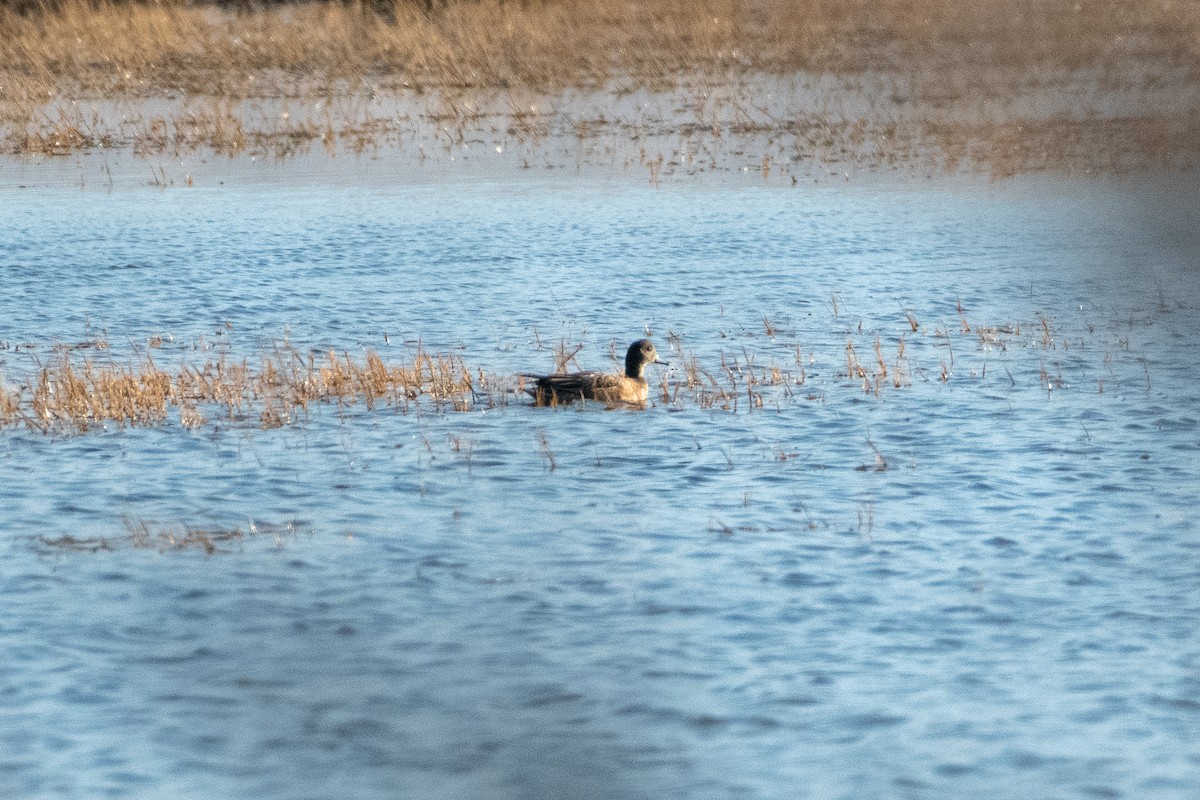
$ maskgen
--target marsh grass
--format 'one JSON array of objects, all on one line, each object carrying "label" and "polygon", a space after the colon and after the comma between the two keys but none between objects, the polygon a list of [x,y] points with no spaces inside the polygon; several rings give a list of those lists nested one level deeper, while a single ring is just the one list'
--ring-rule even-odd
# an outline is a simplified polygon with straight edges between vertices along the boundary
[{"label": "marsh grass", "polygon": [[[449,150],[482,137],[501,146],[510,138],[528,149],[556,136],[585,147],[595,138],[634,141],[635,162],[655,185],[670,173],[730,166],[797,180],[793,164],[885,166],[917,158],[950,170],[975,163],[997,174],[1048,168],[1120,170],[1145,159],[1156,164],[1190,163],[1200,152],[1200,3],[1124,0],[998,0],[989,4],[939,0],[614,0],[471,0],[441,4],[316,2],[262,6],[242,13],[188,0],[125,4],[106,0],[60,0],[0,10],[0,124],[4,151],[50,155],[129,145],[144,156],[206,148],[222,154],[263,153],[286,155],[314,146],[361,153],[417,135],[421,156],[432,146]],[[622,113],[621,100],[647,92],[667,93],[678,112],[654,120],[636,105]],[[821,87],[785,106],[772,79],[797,79]],[[563,100],[567,91],[592,92],[605,99],[603,114]],[[687,140],[679,154],[661,151],[656,136]],[[98,112],[88,101],[116,104]]]},{"label": "marsh grass", "polygon": [[[616,78],[632,78],[642,85],[696,71],[717,75],[750,70],[784,75],[803,70],[850,74],[922,64],[959,73],[936,85],[944,91],[969,84],[983,69],[1025,71],[1035,65],[1044,74],[1110,67],[1114,57],[1133,56],[1194,69],[1200,12],[1193,3],[1096,0],[1092,2],[1001,0],[984,5],[935,0],[663,0],[650,4],[632,0],[556,0],[448,2],[429,13],[418,3],[398,1],[384,14],[373,13],[381,4],[319,2],[262,6],[246,14],[186,0],[128,3],[99,0],[59,0],[23,14],[0,8],[0,21],[9,33],[1,51],[5,62],[47,93],[68,80],[86,91],[148,93],[164,90],[247,95],[272,94],[294,74],[314,75],[323,80],[389,78],[410,86],[529,87],[597,86]],[[1123,80],[1119,73],[1104,73],[1112,83]]]},{"label": "marsh grass", "polygon": [[[359,409],[400,413],[465,412],[498,408],[528,400],[524,377],[468,368],[460,357],[427,352],[419,342],[401,360],[388,360],[375,349],[306,351],[282,339],[252,358],[217,355],[167,368],[163,349],[141,350],[123,361],[114,356],[106,338],[55,347],[44,361],[35,343],[24,343],[20,356],[30,368],[0,375],[0,426],[22,426],[47,433],[79,433],[110,426],[149,426],[176,424],[190,430],[213,424],[275,428],[299,424],[323,407],[348,415]],[[1050,392],[1076,385],[1097,385],[1099,393],[1131,382],[1151,390],[1150,367],[1129,352],[1129,340],[1089,322],[1076,332],[1043,314],[1024,322],[993,324],[975,319],[960,303],[954,306],[957,324],[925,327],[915,324],[916,313],[905,309],[876,324],[848,323],[840,303],[830,331],[807,330],[805,336],[825,344],[806,349],[784,325],[770,324],[771,336],[751,327],[729,337],[743,339],[703,359],[685,345],[682,335],[668,332],[673,366],[660,368],[655,376],[655,400],[675,410],[687,406],[733,413],[777,409],[796,402],[825,401],[831,392],[849,390],[880,399],[918,384],[960,385],[1007,376],[1007,389],[1029,384]],[[537,348],[552,352],[559,372],[573,369],[583,345],[564,339],[549,347],[538,340]],[[471,442],[462,438],[453,449],[470,463],[473,453]],[[607,345],[614,369],[621,369],[616,340]]]},{"label": "marsh grass", "polygon": [[265,428],[284,426],[307,414],[314,404],[336,404],[340,410],[362,403],[369,410],[381,405],[405,411],[419,402],[463,411],[473,406],[476,399],[471,375],[458,357],[432,354],[418,347],[406,364],[390,365],[371,348],[358,357],[332,351],[322,353],[302,352],[286,341],[276,344],[253,364],[249,359],[233,360],[223,356],[196,364],[184,363],[174,370],[162,369],[152,357],[144,355],[125,363],[76,357],[70,349],[59,352],[48,364],[37,363],[36,372],[23,385],[0,391],[0,424],[22,424],[44,431],[83,431],[108,424],[142,426],[163,424],[176,412],[180,424],[190,429],[207,423],[210,415],[235,423],[255,419]]}]

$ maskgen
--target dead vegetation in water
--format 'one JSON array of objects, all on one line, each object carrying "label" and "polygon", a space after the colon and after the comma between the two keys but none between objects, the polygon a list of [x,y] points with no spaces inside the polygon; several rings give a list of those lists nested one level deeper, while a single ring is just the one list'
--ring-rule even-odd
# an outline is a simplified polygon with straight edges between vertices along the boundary
[{"label": "dead vegetation in water", "polygon": [[137,426],[160,425],[175,417],[182,426],[193,429],[216,419],[232,423],[256,422],[264,428],[282,427],[306,415],[314,404],[335,404],[340,410],[361,404],[369,410],[383,406],[405,411],[419,403],[462,410],[473,406],[474,379],[457,356],[431,354],[418,347],[406,364],[388,364],[373,348],[356,357],[346,352],[305,352],[283,341],[253,360],[220,357],[197,364],[183,363],[174,369],[163,368],[148,354],[123,363],[78,357],[70,348],[60,349],[46,364],[36,360],[37,369],[23,384],[0,389],[0,425],[22,424],[42,432],[83,431],[109,424]]},{"label": "dead vegetation in water", "polygon": [[252,539],[273,539],[276,547],[282,547],[286,541],[303,532],[311,532],[306,524],[290,522],[281,525],[263,522],[249,522],[246,527],[195,527],[187,525],[160,525],[143,520],[124,517],[125,534],[117,536],[76,536],[68,534],[56,537],[40,536],[35,539],[37,547],[45,552],[96,552],[129,549],[151,550],[159,552],[198,550],[210,555],[226,552]]},{"label": "dead vegetation in water", "polygon": [[[1100,327],[1088,321],[1069,334],[1071,326],[1039,313],[1026,322],[995,324],[979,322],[961,302],[954,302],[955,323],[924,326],[912,309],[902,309],[891,321],[867,325],[861,320],[847,328],[844,304],[835,296],[829,312],[836,331],[808,335],[825,344],[814,349],[803,344],[777,320],[766,326],[767,346],[756,349],[747,343],[720,351],[715,362],[706,363],[686,349],[678,335],[671,334],[674,368],[660,377],[657,399],[675,408],[691,402],[702,408],[734,413],[776,409],[793,402],[824,402],[833,392],[856,391],[862,396],[880,399],[918,384],[956,386],[986,384],[1009,390],[1036,387],[1050,394],[1058,390],[1094,385],[1099,394],[1114,386],[1135,386],[1149,392],[1152,383],[1146,363],[1128,354],[1129,338],[1098,333]],[[752,341],[761,335],[749,326],[739,332],[721,331],[721,339]],[[838,352],[834,345],[840,332],[844,343]]]},{"label": "dead vegetation in water", "polygon": [[[460,357],[427,353],[419,344],[398,364],[370,348],[355,356],[346,351],[302,351],[284,339],[254,358],[220,355],[167,368],[161,348],[122,361],[114,357],[106,339],[56,346],[44,361],[33,342],[16,347],[33,368],[14,381],[11,373],[0,373],[0,427],[20,426],[47,433],[76,433],[109,426],[179,425],[190,430],[208,425],[257,426],[268,430],[302,422],[319,408],[334,407],[339,414],[386,409],[401,413],[488,410],[527,400],[523,377],[467,368]],[[886,323],[854,322],[837,296],[830,308],[831,331],[807,331],[816,346],[801,342],[785,322],[767,319],[763,327],[718,332],[724,346],[703,360],[674,332],[667,333],[671,367],[656,366],[650,377],[654,402],[675,409],[691,406],[706,410],[753,413],[799,402],[823,401],[833,392],[849,391],[876,399],[923,384],[999,381],[1004,387],[1036,386],[1049,393],[1076,385],[1095,385],[1099,392],[1125,385],[1153,386],[1148,365],[1130,354],[1129,337],[1102,332],[1090,322],[1078,331],[1043,314],[1024,322],[989,325],[956,301],[942,324],[923,324],[914,310],[902,308]],[[562,340],[548,347],[534,334],[540,348],[551,352],[559,372],[574,370],[583,345]],[[462,440],[454,449],[471,461],[470,441]],[[617,342],[608,345],[618,371]],[[553,470],[554,455],[545,449],[544,455]],[[1149,323],[1131,318],[1128,325]]]},{"label": "dead vegetation in water", "polygon": [[[263,153],[284,156],[315,146],[357,153],[416,142],[419,154],[476,143],[533,153],[552,137],[574,142],[580,156],[599,142],[634,142],[621,157],[656,183],[669,174],[730,167],[796,181],[800,166],[883,167],[914,161],[952,170],[975,164],[998,174],[1037,169],[1120,170],[1143,164],[1189,164],[1200,154],[1200,5],[1179,1],[1093,0],[1003,1],[981,4],[939,0],[695,0],[571,2],[567,0],[410,2],[313,2],[263,5],[241,12],[189,0],[161,0],[155,3],[61,0],[0,7],[0,147],[10,153],[55,155],[128,146],[141,155],[172,155],[201,148],[228,155]],[[566,98],[571,91],[593,98],[578,106]]]}]

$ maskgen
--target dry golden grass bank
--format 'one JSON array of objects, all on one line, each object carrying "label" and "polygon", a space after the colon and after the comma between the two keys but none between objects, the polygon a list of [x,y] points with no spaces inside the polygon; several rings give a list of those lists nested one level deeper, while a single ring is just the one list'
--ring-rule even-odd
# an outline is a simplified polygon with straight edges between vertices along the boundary
[{"label": "dry golden grass bank", "polygon": [[840,73],[933,66],[957,69],[1008,68],[1041,72],[1117,67],[1128,57],[1165,69],[1200,67],[1200,6],[1186,0],[999,0],[967,4],[958,0],[585,0],[460,0],[426,13],[421,3],[396,2],[391,15],[381,15],[358,3],[316,2],[268,7],[247,14],[182,0],[118,4],[103,0],[62,0],[47,11],[22,14],[0,9],[0,24],[9,33],[0,44],[0,61],[7,66],[6,88],[116,92],[256,92],[255,82],[275,71],[331,79],[377,78],[401,83],[495,87],[518,84],[545,88],[597,84],[619,76],[652,82],[690,71],[755,70],[779,75],[801,70]]},{"label": "dry golden grass bank", "polygon": [[[582,138],[609,133],[616,139],[644,133],[619,100],[633,92],[675,92],[665,102],[678,111],[657,121],[660,135],[739,139],[761,150],[762,140],[801,134],[819,123],[830,128],[827,145],[873,161],[920,150],[953,167],[965,160],[1000,162],[999,172],[1057,166],[1108,169],[1144,152],[1152,163],[1186,161],[1200,153],[1200,4],[1186,0],[999,0],[989,3],[925,0],[452,0],[429,11],[419,1],[362,4],[320,1],[268,6],[240,13],[189,0],[125,3],[102,0],[61,0],[42,10],[0,12],[0,121],[7,152],[56,154],[133,145],[140,154],[202,148],[229,154],[258,150],[282,156],[318,141],[332,152],[411,140],[427,148],[446,132],[502,145],[500,132]],[[820,89],[781,100],[777,81],[801,76],[818,82]],[[584,110],[562,99],[569,89],[594,93]],[[723,92],[725,108],[711,111]]]}]

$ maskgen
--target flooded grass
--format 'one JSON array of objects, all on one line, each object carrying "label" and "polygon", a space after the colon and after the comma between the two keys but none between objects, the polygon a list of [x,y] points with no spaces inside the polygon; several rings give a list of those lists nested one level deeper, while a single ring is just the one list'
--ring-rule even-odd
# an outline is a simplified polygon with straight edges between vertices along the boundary
[{"label": "flooded grass", "polygon": [[364,404],[368,410],[380,405],[405,409],[420,398],[434,407],[461,407],[473,391],[472,376],[455,356],[429,354],[419,347],[407,364],[387,365],[375,350],[367,349],[359,359],[346,352],[305,353],[283,341],[254,360],[223,357],[194,364],[183,363],[171,371],[160,368],[153,357],[144,354],[125,363],[75,357],[72,347],[60,347],[48,364],[35,359],[37,371],[15,387],[0,390],[0,424],[22,424],[47,432],[69,430],[81,432],[110,423],[122,425],[158,425],[177,414],[179,423],[188,429],[205,425],[211,417],[232,422],[258,421],[264,428],[281,427],[308,413],[314,404]]},{"label": "flooded grass", "polygon": [[[223,355],[169,368],[144,351],[123,361],[113,357],[106,341],[52,346],[53,356],[45,362],[36,355],[24,359],[35,369],[0,375],[0,426],[21,426],[47,433],[81,433],[108,426],[150,426],[177,424],[189,430],[216,423],[275,428],[300,423],[323,407],[431,413],[490,410],[528,401],[524,377],[468,365],[458,356],[427,353],[420,345],[402,363],[391,363],[371,347],[354,356],[349,351],[305,351],[283,339],[253,358]],[[659,369],[651,399],[675,411],[687,407],[736,413],[822,400],[828,391],[853,392],[877,399],[915,384],[984,381],[1001,368],[1012,386],[1020,380],[1048,391],[1095,384],[1098,392],[1132,381],[1150,383],[1148,367],[1113,343],[1103,329],[1089,323],[1084,331],[1060,332],[1049,318],[1039,315],[1031,322],[994,325],[971,324],[961,303],[956,303],[958,325],[920,327],[913,311],[904,309],[890,326],[851,324],[836,306],[830,330],[815,336],[821,342],[846,341],[840,354],[804,348],[793,332],[765,318],[767,332],[721,333],[742,343],[719,349],[713,359],[703,362],[674,331],[666,338],[677,359],[673,367]],[[562,339],[549,348],[557,373],[578,369],[583,344]],[[544,440],[541,449],[552,469],[556,461]],[[35,343],[24,343],[21,354],[39,350]],[[79,357],[82,350],[108,354]],[[1132,365],[1127,376],[1117,368]]]},{"label": "flooded grass", "polygon": [[[310,2],[236,11],[179,0],[145,4],[66,0],[24,9],[0,8],[0,86],[0,148],[11,154],[51,156],[124,147],[145,158],[196,151],[285,156],[317,146],[333,155],[407,146],[417,156],[483,143],[489,149],[518,149],[527,166],[605,152],[654,183],[676,172],[735,168],[797,179],[805,166],[981,168],[1000,175],[1043,169],[1119,171],[1139,166],[1192,164],[1200,151],[1200,7],[1177,3],[1142,4],[1128,0],[1029,3],[1013,0],[979,6],[944,0],[828,3],[821,0],[671,0],[650,5],[631,1],[506,3],[499,0],[437,4]],[[545,147],[549,140],[572,144],[575,153],[562,157]]]}]

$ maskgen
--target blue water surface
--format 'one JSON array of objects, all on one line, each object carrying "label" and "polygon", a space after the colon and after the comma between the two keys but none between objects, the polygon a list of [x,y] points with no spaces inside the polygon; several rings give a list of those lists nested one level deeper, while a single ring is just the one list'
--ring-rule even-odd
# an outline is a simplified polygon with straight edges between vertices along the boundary
[{"label": "blue water surface", "polygon": [[[401,407],[318,406],[285,427],[262,429],[253,418],[131,428],[109,423],[83,433],[13,424],[0,432],[0,796],[16,798],[966,798],[1200,797],[1200,547],[1195,512],[1200,475],[1200,231],[1184,179],[886,180],[771,187],[742,176],[651,186],[620,180],[539,177],[378,182],[340,187],[305,180],[189,188],[6,188],[0,195],[0,384],[15,392],[68,347],[77,362],[134,363],[149,354],[163,369],[220,357],[253,359],[272,343],[405,362],[420,347],[496,376],[552,369],[555,344],[583,345],[577,363],[608,370],[630,340],[650,334],[672,366],[651,368],[656,398],[646,411],[531,407],[516,394],[459,411],[427,402]],[[129,530],[239,530],[216,551],[132,546]],[[729,395],[707,403],[686,382],[689,362],[709,371]],[[107,544],[102,550],[61,546],[66,537]],[[849,366],[847,343],[869,375]]]}]

